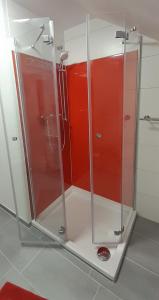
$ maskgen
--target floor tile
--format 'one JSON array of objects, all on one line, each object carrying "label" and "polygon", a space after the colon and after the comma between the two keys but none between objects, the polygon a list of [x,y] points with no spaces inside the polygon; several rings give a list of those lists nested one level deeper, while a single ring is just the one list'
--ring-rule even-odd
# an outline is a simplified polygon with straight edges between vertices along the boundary
[{"label": "floor tile", "polygon": [[70,252],[62,247],[58,249],[55,250],[58,252],[70,261],[75,265],[85,272],[88,273],[90,272],[91,268],[89,265],[76,256],[74,255]]},{"label": "floor tile", "polygon": [[150,272],[146,271],[142,268],[131,262],[127,259],[125,259],[124,263],[122,268],[118,279],[117,282],[113,283],[108,283],[108,281],[105,281],[98,276],[97,271],[93,274],[92,272],[93,279],[94,278],[99,281],[103,284],[103,282],[107,288],[108,286],[110,290],[120,298],[124,300],[158,300],[159,298],[159,277],[155,275],[154,275]]},{"label": "floor tile", "polygon": [[131,239],[128,250],[126,255],[133,260],[139,264],[152,271],[159,274],[159,244],[158,244],[152,240],[151,240],[144,236],[139,235],[139,234],[134,232]]},{"label": "floor tile", "polygon": [[25,270],[24,274],[29,280],[44,296],[50,300],[54,299],[57,300],[65,299],[66,300],[82,300],[84,299],[91,300],[95,294],[98,285],[88,276],[83,272],[74,266],[70,263],[65,258],[58,254],[55,250],[49,249],[45,249],[38,255],[29,267]]},{"label": "floor tile", "polygon": [[134,232],[135,231],[146,237],[155,241],[159,243],[159,223],[153,222],[144,218],[140,217],[137,217],[136,223],[134,228]]},{"label": "floor tile", "polygon": [[5,274],[11,269],[11,265],[10,264],[4,256],[0,253],[0,280],[4,275]]},{"label": "floor tile", "polygon": [[112,289],[114,283],[112,282],[114,281],[112,281],[106,277],[105,276],[94,269],[93,268],[90,274],[90,276],[98,282],[98,283],[111,290],[111,287]]},{"label": "floor tile", "polygon": [[12,268],[0,281],[0,289],[6,282],[10,282],[14,284],[27,290],[31,291],[35,293],[36,292],[35,290],[28,282],[24,277],[24,276]]},{"label": "floor tile", "polygon": [[0,231],[3,230],[4,226],[10,221],[13,219],[13,216],[4,210],[5,209],[0,208]]},{"label": "floor tile", "polygon": [[39,230],[33,226],[30,226],[28,229],[31,234],[33,235],[39,240],[43,237],[43,233]]},{"label": "floor tile", "polygon": [[[31,247],[25,247],[21,245],[18,234],[18,230],[16,221],[13,220],[6,225],[4,230],[0,233],[0,248],[1,250],[5,255],[12,263],[16,268],[20,270],[23,269],[36,254],[40,250],[37,248],[38,249]],[[33,240],[36,238],[35,237],[31,235],[24,225],[22,225],[22,236],[29,240]]]},{"label": "floor tile", "polygon": [[98,292],[96,296],[93,300],[120,300],[119,298],[108,290],[103,287],[101,287]]}]

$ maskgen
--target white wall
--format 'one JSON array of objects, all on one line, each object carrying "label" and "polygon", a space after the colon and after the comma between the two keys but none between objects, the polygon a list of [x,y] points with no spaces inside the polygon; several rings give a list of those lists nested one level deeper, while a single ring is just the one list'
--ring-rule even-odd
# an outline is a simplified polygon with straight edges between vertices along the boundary
[{"label": "white wall", "polygon": [[[90,59],[96,59],[112,55],[118,55],[124,53],[124,46],[121,39],[115,38],[116,30],[124,30],[123,28],[116,25],[111,24],[103,20],[97,19],[92,19],[89,24],[89,41],[90,45],[89,49]],[[69,65],[75,63],[79,63],[87,60],[87,56],[86,27],[86,23],[83,23],[76,26],[65,31],[64,34],[65,49],[69,51],[69,56],[66,63]],[[127,46],[127,52],[132,50],[137,47],[132,43]],[[131,42],[136,41],[136,34],[131,33]]]},{"label": "white wall", "polygon": [[[11,49],[13,49],[13,41],[10,37],[12,30],[7,30],[1,39],[0,50],[0,90],[1,102],[3,107],[3,111],[5,119],[5,123],[7,132],[7,138],[11,160],[14,184],[16,193],[16,197],[19,214],[19,216],[27,222],[31,221],[30,220],[30,207],[28,189],[25,166],[20,123],[18,108],[17,94],[16,89],[13,66]],[[5,206],[11,211],[15,212],[15,208],[14,204],[13,193],[11,183],[11,175],[9,172],[9,163],[7,153],[6,145],[6,141],[4,135],[4,128],[2,120],[2,113],[0,110],[0,141],[1,145],[0,158],[0,177],[1,181],[0,188],[0,203]],[[9,20],[8,17],[13,18],[28,18],[33,17],[33,14],[25,9],[15,4],[13,1],[9,0],[8,3],[8,11],[5,11],[1,19],[2,25],[3,23],[6,29],[6,20]],[[18,137],[17,141],[13,141],[11,137]],[[13,30],[13,26],[9,28]]]},{"label": "white wall", "polygon": [[[143,121],[139,121],[138,157],[137,168],[137,211],[139,215],[154,221],[159,222],[159,123],[152,124]],[[143,36],[142,66],[141,79],[140,117],[147,115],[155,117],[159,117],[159,42]],[[120,28],[103,21],[97,19],[91,22],[91,29],[90,54],[91,58],[96,58],[122,53],[123,49],[121,45],[121,41],[114,38],[116,30],[120,30]],[[86,24],[82,24],[65,31],[64,35],[65,39],[65,47],[69,52],[69,59],[67,60],[67,64],[71,64],[86,61],[87,57],[86,48]],[[136,48],[136,43],[128,45],[130,51]],[[135,41],[135,34],[131,35],[131,42]]]},{"label": "white wall", "polygon": [[[138,177],[137,192],[137,210],[140,215],[144,217],[154,221],[159,222],[159,123],[151,123],[143,121],[139,121],[139,128],[138,151],[138,168],[137,173]],[[141,118],[145,115],[149,115],[153,117],[159,117],[159,42],[146,37],[144,37],[143,40],[142,66],[141,81],[140,113]]]}]

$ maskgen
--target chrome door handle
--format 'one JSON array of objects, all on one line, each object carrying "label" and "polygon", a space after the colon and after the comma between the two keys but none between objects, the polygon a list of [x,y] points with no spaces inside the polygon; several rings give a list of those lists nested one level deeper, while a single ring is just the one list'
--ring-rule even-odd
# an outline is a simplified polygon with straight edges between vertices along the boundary
[{"label": "chrome door handle", "polygon": [[96,138],[100,139],[101,137],[102,139],[102,134],[100,133],[96,133]]}]

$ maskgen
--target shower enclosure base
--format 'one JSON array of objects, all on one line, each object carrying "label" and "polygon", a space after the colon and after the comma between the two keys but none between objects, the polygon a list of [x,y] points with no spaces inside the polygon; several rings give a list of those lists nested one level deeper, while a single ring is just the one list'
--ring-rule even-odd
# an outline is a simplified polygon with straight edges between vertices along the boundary
[{"label": "shower enclosure base", "polygon": [[[122,262],[133,226],[137,213],[128,207],[124,207],[124,213],[123,213],[125,228],[122,241],[117,244],[109,243],[113,240],[113,236],[106,235],[107,242],[92,244],[91,205],[90,193],[82,189],[73,186],[66,191],[65,196],[67,228],[67,241],[62,245],[68,250],[77,256],[110,279],[115,281]],[[103,241],[104,233],[113,233],[113,229],[117,229],[120,223],[121,213],[121,205],[115,202],[99,196],[96,196],[94,211],[96,210],[94,228],[96,242]],[[33,223],[33,225],[51,237],[59,241],[61,236],[55,234],[55,228],[57,228],[57,222],[61,216],[62,206],[58,198],[54,203],[49,206]],[[109,261],[101,261],[97,256],[97,251],[100,246],[105,246],[109,248],[111,255]],[[120,241],[120,235],[118,236],[114,236],[114,240]],[[116,224],[114,224],[114,220],[116,220]]]}]

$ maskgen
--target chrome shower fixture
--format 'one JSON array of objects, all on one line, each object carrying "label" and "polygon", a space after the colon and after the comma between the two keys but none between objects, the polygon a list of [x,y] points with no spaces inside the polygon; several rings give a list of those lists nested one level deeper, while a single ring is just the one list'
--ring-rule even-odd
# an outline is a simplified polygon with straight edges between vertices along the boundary
[{"label": "chrome shower fixture", "polygon": [[130,32],[134,32],[137,31],[137,27],[135,26],[133,26],[130,30]]},{"label": "chrome shower fixture", "polygon": [[68,51],[62,51],[60,54],[60,60],[62,64],[64,60],[68,59]]},{"label": "chrome shower fixture", "polygon": [[40,39],[45,29],[45,25],[44,24],[40,26],[41,31],[40,32],[34,43],[33,43],[31,47],[32,47],[34,50],[37,43]]},{"label": "chrome shower fixture", "polygon": [[129,35],[134,32],[137,31],[137,27],[135,26],[134,26],[128,31],[121,31],[123,30],[116,31],[115,39],[116,38],[123,39],[122,44],[124,44],[124,40],[127,41],[129,40]]},{"label": "chrome shower fixture", "polygon": [[114,37],[119,38],[120,38],[128,40],[129,38],[129,33],[124,31],[116,31],[116,36]]},{"label": "chrome shower fixture", "polygon": [[52,45],[54,41],[53,42],[53,37],[52,37],[49,35],[43,35],[43,42],[47,45]]}]

